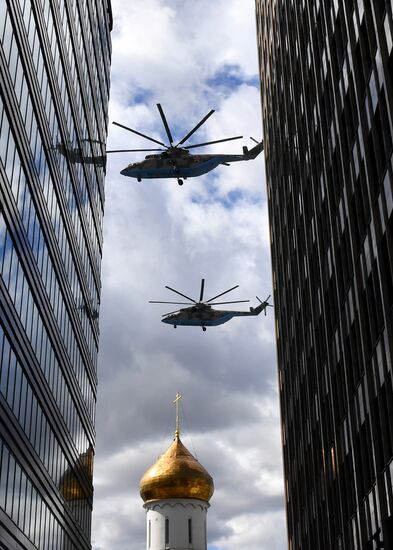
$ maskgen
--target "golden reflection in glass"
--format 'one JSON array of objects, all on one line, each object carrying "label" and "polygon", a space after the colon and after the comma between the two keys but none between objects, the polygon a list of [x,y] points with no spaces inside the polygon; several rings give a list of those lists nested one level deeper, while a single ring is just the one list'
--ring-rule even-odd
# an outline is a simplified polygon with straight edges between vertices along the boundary
[{"label": "golden reflection in glass", "polygon": [[337,470],[336,465],[335,450],[333,446],[331,448],[331,457],[332,467],[333,477],[336,478]]},{"label": "golden reflection in glass", "polygon": [[[65,500],[68,502],[87,499],[91,498],[93,494],[92,478],[93,468],[93,450],[91,446],[86,452],[80,455],[79,459],[73,468],[68,468],[65,472],[60,481],[59,489]],[[83,488],[76,473],[77,470],[82,474],[82,476],[87,477],[88,481]]]},{"label": "golden reflection in glass", "polygon": [[140,482],[140,492],[142,499],[146,502],[153,500],[158,500],[172,498],[193,498],[202,500],[208,502],[214,491],[213,479],[205,469],[193,456],[182,443],[179,437],[175,437],[174,441],[168,449],[145,473]]}]

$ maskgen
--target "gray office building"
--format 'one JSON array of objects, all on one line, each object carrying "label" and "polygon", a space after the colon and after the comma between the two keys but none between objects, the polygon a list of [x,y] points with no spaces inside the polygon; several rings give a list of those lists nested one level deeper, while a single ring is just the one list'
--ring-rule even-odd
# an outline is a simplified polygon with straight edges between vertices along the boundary
[{"label": "gray office building", "polygon": [[94,421],[97,379],[98,324],[104,195],[105,149],[111,49],[110,36],[112,20],[110,0],[0,0],[0,399],[0,549],[87,550],[91,548],[90,533],[93,489],[92,476],[95,439]]},{"label": "gray office building", "polygon": [[392,155],[393,117],[393,38],[392,3],[380,0],[256,0],[256,10],[266,161],[280,394],[285,485],[289,549],[300,550],[393,548],[393,397],[392,374],[393,340],[393,174]]}]

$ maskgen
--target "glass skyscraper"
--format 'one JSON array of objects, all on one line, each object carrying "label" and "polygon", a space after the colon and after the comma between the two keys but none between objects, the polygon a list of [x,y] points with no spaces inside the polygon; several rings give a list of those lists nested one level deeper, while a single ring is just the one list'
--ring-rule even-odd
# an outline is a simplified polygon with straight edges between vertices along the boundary
[{"label": "glass skyscraper", "polygon": [[381,0],[256,0],[256,13],[265,144],[280,394],[286,502],[289,546],[290,550],[359,549],[393,548],[393,397],[392,374],[393,340],[393,35],[392,3]]},{"label": "glass skyscraper", "polygon": [[93,488],[92,475],[95,435],[94,422],[97,378],[98,322],[106,140],[112,17],[110,0],[0,0],[0,374],[0,549],[89,550]]}]

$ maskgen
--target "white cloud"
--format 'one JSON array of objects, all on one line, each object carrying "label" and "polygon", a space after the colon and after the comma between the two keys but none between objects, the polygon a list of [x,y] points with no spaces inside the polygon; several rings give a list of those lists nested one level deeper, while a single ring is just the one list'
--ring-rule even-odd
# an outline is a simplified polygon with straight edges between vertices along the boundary
[{"label": "white cloud", "polygon": [[[188,179],[182,188],[173,180],[148,180],[141,182],[119,175],[121,169],[141,156],[134,153],[109,156],[107,170],[104,250],[102,276],[101,331],[93,524],[93,550],[138,550],[145,545],[145,514],[138,492],[139,477],[170,444],[174,425],[174,411],[171,403],[177,390],[183,395],[183,441],[214,477],[216,488],[208,518],[209,544],[218,550],[246,547],[250,550],[278,549],[285,546],[284,509],[275,354],[273,310],[269,309],[267,316],[240,318],[205,332],[192,327],[172,328],[159,321],[167,306],[147,304],[148,299],[177,300],[164,284],[198,298],[201,276],[206,278],[206,295],[212,296],[239,283],[240,287],[230,295],[235,299],[250,299],[252,306],[272,292],[263,155],[252,161],[224,166],[201,178]],[[110,118],[161,140],[165,136],[155,103],[162,102],[173,134],[180,139],[213,107],[217,111],[192,139],[201,141],[242,134],[245,139],[210,147],[208,152],[240,152],[242,145],[252,146],[249,136],[261,139],[260,91],[249,82],[257,76],[257,63],[253,0],[146,0],[142,3],[112,0],[114,19],[112,80]],[[107,148],[150,147],[149,142],[111,124]]]},{"label": "white cloud", "polygon": [[232,532],[231,538],[223,538],[217,541],[217,546],[226,550],[236,550],[240,548],[268,548],[272,550],[281,550],[286,547],[287,543],[286,536],[286,528],[283,516],[280,510],[262,515],[257,513],[249,513],[235,518],[227,523]]}]

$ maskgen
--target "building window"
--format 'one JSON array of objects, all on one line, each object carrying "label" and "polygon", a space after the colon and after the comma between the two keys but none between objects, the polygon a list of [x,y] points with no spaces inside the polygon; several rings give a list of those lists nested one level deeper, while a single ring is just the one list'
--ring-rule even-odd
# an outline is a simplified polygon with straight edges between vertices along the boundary
[{"label": "building window", "polygon": [[192,518],[188,518],[188,540],[189,544],[192,544]]},{"label": "building window", "polygon": [[148,525],[148,546],[150,549],[151,545],[151,520],[149,520]]},{"label": "building window", "polygon": [[169,519],[167,518],[165,518],[165,545],[169,545]]}]

